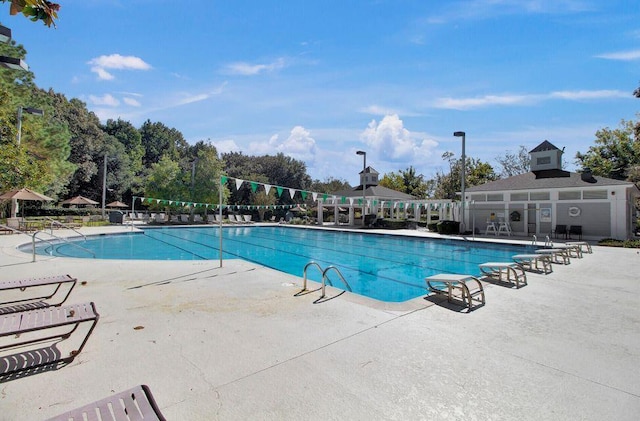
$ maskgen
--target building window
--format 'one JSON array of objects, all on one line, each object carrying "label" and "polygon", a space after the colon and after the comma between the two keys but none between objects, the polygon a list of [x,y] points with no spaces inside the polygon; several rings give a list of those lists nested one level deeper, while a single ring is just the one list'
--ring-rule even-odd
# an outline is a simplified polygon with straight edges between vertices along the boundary
[{"label": "building window", "polygon": [[480,202],[484,202],[487,200],[485,194],[472,194],[471,196],[471,200],[473,201]]},{"label": "building window", "polygon": [[528,193],[511,193],[510,196],[510,201],[514,202],[519,201],[528,201],[529,199],[529,197]]},{"label": "building window", "polygon": [[487,201],[503,201],[504,199],[504,198],[503,194],[497,194],[493,193],[495,194],[487,194]]},{"label": "building window", "polygon": [[541,165],[550,164],[551,162],[551,157],[547,156],[545,157],[540,157],[536,159],[536,165]]},{"label": "building window", "polygon": [[530,195],[530,200],[533,201],[550,200],[550,193],[548,192],[531,192]]},{"label": "building window", "polygon": [[561,200],[580,200],[582,196],[580,191],[561,191],[560,193],[559,191],[558,199]]},{"label": "building window", "polygon": [[584,190],[583,193],[583,200],[592,199],[607,199],[607,190]]}]

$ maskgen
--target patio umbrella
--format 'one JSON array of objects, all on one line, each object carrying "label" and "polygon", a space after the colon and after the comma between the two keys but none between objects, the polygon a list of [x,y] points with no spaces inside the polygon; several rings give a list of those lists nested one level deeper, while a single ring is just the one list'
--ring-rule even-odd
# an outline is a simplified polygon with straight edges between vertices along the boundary
[{"label": "patio umbrella", "polygon": [[106,205],[106,207],[115,208],[127,208],[128,206],[128,205],[120,201],[115,201]]},{"label": "patio umbrella", "polygon": [[[23,188],[18,190],[13,190],[0,195],[0,199],[7,200],[47,201],[53,201],[53,199],[45,195],[31,190],[27,188]],[[15,218],[18,208],[17,206],[12,206],[12,218]]]},{"label": "patio umbrella", "polygon": [[60,203],[63,205],[67,204],[72,205],[97,205],[98,203],[99,202],[90,199],[80,195],[78,196],[64,200],[64,201]]}]

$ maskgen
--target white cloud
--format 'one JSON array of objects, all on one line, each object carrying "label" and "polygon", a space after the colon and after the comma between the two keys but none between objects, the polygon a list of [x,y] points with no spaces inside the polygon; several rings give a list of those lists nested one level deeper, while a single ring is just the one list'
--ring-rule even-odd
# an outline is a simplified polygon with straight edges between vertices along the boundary
[{"label": "white cloud", "polygon": [[106,94],[100,97],[94,95],[90,95],[89,98],[92,104],[97,105],[103,105],[112,106],[114,107],[119,105],[120,103],[116,98],[109,94]]},{"label": "white cloud", "polygon": [[598,58],[613,60],[628,61],[640,60],[640,49],[635,50],[620,52],[607,53],[595,56]]},{"label": "white cloud", "polygon": [[547,98],[556,98],[570,100],[599,99],[618,98],[628,98],[632,95],[626,92],[615,90],[600,90],[590,91],[583,90],[579,91],[556,91],[549,94]]},{"label": "white cloud", "polygon": [[628,93],[616,90],[580,90],[578,91],[556,91],[544,94],[498,95],[486,95],[481,97],[467,98],[453,98],[447,97],[438,99],[434,102],[434,106],[438,108],[464,110],[480,108],[498,105],[528,105],[537,103],[548,100],[558,99],[574,101],[578,100],[601,99],[622,98],[631,97]]},{"label": "white cloud", "polygon": [[386,115],[379,123],[374,120],[371,121],[368,126],[361,135],[361,139],[366,143],[368,147],[374,150],[381,159],[391,161],[413,160],[417,158],[429,157],[438,145],[434,140],[428,139],[420,139],[404,127],[401,119],[396,115]]},{"label": "white cloud", "polygon": [[91,65],[91,71],[97,74],[99,80],[110,80],[115,79],[113,75],[107,71],[107,69],[126,70],[147,70],[152,69],[150,65],[139,58],[134,56],[123,56],[119,54],[113,54],[111,55],[105,55],[94,58],[87,63]]},{"label": "white cloud", "polygon": [[124,103],[130,106],[139,107],[141,106],[141,103],[137,100],[133,98],[127,97],[126,97],[122,99]]},{"label": "white cloud", "polygon": [[225,140],[215,141],[211,142],[216,148],[219,154],[231,152],[237,152],[241,151],[241,149],[234,140],[230,139]]},{"label": "white cloud", "polygon": [[250,76],[259,74],[265,72],[270,72],[279,70],[285,67],[285,61],[283,58],[279,58],[271,63],[261,64],[254,64],[243,62],[238,62],[227,65],[225,69],[225,73],[231,74],[238,75]]}]

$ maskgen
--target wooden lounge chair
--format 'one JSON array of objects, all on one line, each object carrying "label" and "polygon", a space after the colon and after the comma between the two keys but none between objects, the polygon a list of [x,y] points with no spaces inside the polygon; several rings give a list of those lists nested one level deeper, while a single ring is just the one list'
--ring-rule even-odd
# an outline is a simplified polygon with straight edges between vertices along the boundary
[{"label": "wooden lounge chair", "polygon": [[77,279],[68,275],[58,275],[55,276],[4,281],[0,281],[0,315],[27,310],[52,306],[60,306],[65,302],[76,285]]},{"label": "wooden lounge chair", "polygon": [[471,275],[447,274],[439,274],[425,278],[426,283],[429,291],[436,294],[447,295],[448,302],[452,303],[454,298],[462,302],[467,309],[471,311],[474,303],[477,303],[477,306],[483,306],[485,302],[484,290],[481,282],[475,277]]},{"label": "wooden lounge chair", "polygon": [[535,253],[540,254],[544,254],[550,256],[552,263],[561,264],[570,264],[570,258],[567,250],[558,248],[546,248],[542,249],[535,250]]},{"label": "wooden lounge chair", "polygon": [[136,420],[149,421],[166,421],[166,419],[161,413],[147,385],[141,385],[133,388],[57,416],[49,419],[46,421],[67,421],[71,420],[76,421],[90,420],[113,421],[132,421]]},{"label": "wooden lounge chair", "polygon": [[508,262],[488,262],[479,265],[480,271],[487,277],[502,282],[506,282],[510,284],[515,284],[516,288],[519,288],[527,284],[526,274],[523,268],[519,264]]},{"label": "wooden lounge chair", "polygon": [[511,257],[515,262],[526,270],[538,272],[547,274],[552,272],[552,264],[550,255],[540,254],[519,254]]},{"label": "wooden lounge chair", "polygon": [[3,375],[14,372],[46,365],[60,361],[71,361],[81,352],[98,321],[99,315],[96,310],[93,302],[56,307],[50,307],[0,315],[0,351],[20,349],[24,354],[28,353],[27,346],[58,340],[68,339],[78,328],[82,323],[92,323],[80,345],[77,349],[70,352],[68,356],[59,355],[55,360],[47,359],[43,362],[30,363],[23,366],[19,364],[12,364],[7,367],[3,367]]}]

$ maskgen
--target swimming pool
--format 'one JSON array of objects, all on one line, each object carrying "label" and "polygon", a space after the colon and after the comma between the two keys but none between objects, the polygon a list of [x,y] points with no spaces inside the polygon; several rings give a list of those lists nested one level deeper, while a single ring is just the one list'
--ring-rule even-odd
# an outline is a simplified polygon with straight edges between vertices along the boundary
[{"label": "swimming pool", "polygon": [[[439,273],[447,273],[480,275],[478,265],[490,261],[512,261],[511,255],[527,252],[528,246],[471,242],[458,240],[433,239],[365,233],[277,226],[225,227],[223,231],[223,259],[239,258],[302,277],[305,265],[313,260],[322,267],[337,266],[355,293],[386,302],[401,302],[427,294],[424,278]],[[142,233],[133,233],[91,236],[77,244],[94,252],[97,258],[106,259],[182,260],[219,259],[219,227],[177,227],[145,228]],[[36,253],[66,257],[93,258],[85,251],[65,243],[49,244],[37,245]],[[318,270],[308,269],[308,278],[317,281],[322,279]],[[333,285],[342,289],[341,280],[336,276],[330,276]],[[31,252],[30,244],[25,250]]]}]

